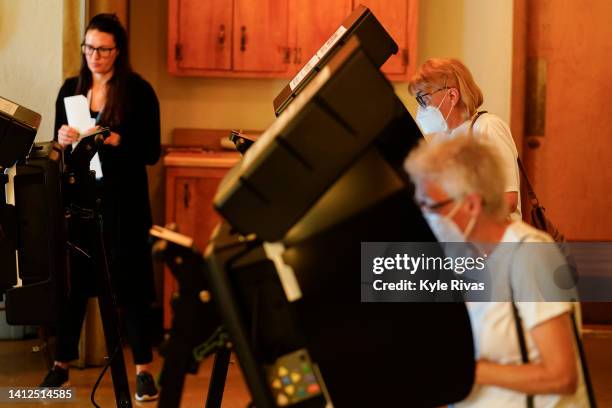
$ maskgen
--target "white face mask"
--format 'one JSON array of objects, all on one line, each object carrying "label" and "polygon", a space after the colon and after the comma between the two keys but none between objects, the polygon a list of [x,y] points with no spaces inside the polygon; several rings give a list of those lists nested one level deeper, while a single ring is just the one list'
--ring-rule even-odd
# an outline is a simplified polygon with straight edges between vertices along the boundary
[{"label": "white face mask", "polygon": [[423,211],[423,215],[432,232],[439,242],[465,242],[471,233],[474,227],[476,221],[476,217],[472,217],[468,223],[465,232],[462,232],[452,218],[458,211],[462,203],[463,202],[457,202],[454,208],[445,216],[443,216],[437,212],[427,211]]},{"label": "white face mask", "polygon": [[439,108],[448,94],[448,90],[438,106],[439,107],[431,106],[427,106],[423,109],[420,105],[417,110],[416,121],[424,134],[428,134],[448,131],[448,125],[446,120],[455,106],[452,106],[446,119],[442,114]]}]

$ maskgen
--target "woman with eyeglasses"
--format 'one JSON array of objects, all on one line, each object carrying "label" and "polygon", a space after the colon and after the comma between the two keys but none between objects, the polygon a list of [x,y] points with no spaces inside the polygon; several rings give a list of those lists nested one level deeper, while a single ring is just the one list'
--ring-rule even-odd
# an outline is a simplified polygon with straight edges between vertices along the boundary
[{"label": "woman with eyeglasses", "polygon": [[[451,406],[458,408],[513,408],[536,407],[541,408],[588,407],[589,403],[583,367],[578,350],[579,337],[573,317],[579,315],[580,304],[572,301],[577,296],[575,288],[560,287],[558,281],[569,281],[566,260],[550,236],[520,220],[509,220],[503,187],[504,175],[500,156],[492,145],[463,133],[454,137],[421,144],[410,152],[404,165],[415,186],[415,198],[419,203],[425,219],[440,242],[466,242],[469,246],[452,246],[453,255],[474,255],[463,253],[468,247],[486,258],[486,272],[477,270],[470,276],[483,284],[487,300],[466,302],[472,330],[476,363],[474,386],[466,399]],[[480,299],[477,293],[465,291],[466,299]]]},{"label": "woman with eyeglasses", "polygon": [[[150,372],[152,353],[150,305],[155,298],[151,253],[148,235],[152,220],[150,207],[146,166],[156,164],[160,155],[160,117],[158,100],[151,85],[131,70],[127,34],[116,15],[100,14],[93,17],[86,29],[82,50],[81,68],[78,76],[66,79],[57,96],[55,128],[56,139],[64,149],[66,163],[70,165],[72,144],[79,140],[79,132],[69,126],[63,98],[75,95],[83,95],[87,98],[91,115],[96,125],[109,127],[111,132],[99,151],[102,172],[97,187],[101,200],[105,248],[113,285],[124,316],[128,342],[132,350],[137,376],[136,400],[141,401],[156,399],[158,392]],[[94,270],[102,265],[103,259],[90,259],[72,252],[69,299],[61,313],[57,334],[55,363],[40,387],[59,387],[68,381],[68,362],[78,358],[78,343],[88,298],[96,294]],[[88,253],[94,244],[93,231],[82,231],[76,244]]]},{"label": "woman with eyeglasses", "polygon": [[428,59],[418,70],[409,83],[409,90],[416,98],[419,105],[416,120],[427,140],[451,138],[471,131],[476,138],[484,138],[496,147],[501,157],[506,181],[504,197],[510,207],[510,217],[515,220],[521,220],[520,191],[520,175],[517,161],[518,152],[508,125],[499,117],[490,113],[478,114],[478,108],[483,104],[483,95],[467,67],[457,59]]}]

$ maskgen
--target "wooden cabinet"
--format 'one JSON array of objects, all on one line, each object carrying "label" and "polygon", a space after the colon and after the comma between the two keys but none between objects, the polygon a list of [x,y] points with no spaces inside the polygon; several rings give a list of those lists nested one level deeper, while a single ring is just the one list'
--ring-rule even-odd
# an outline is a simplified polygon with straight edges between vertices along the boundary
[{"label": "wooden cabinet", "polygon": [[353,6],[353,0],[335,0],[331,1],[319,0],[315,1],[309,0],[295,0],[294,5],[295,25],[296,37],[294,49],[292,51],[293,57],[292,61],[296,72],[298,72],[338,28],[344,19],[351,13]]},{"label": "wooden cabinet", "polygon": [[[229,169],[240,160],[240,154],[232,152],[194,153],[173,152],[167,154],[164,158],[164,164],[166,168],[166,223],[176,223],[179,232],[194,238],[195,245],[203,251],[208,243],[211,233],[220,220],[212,205],[213,198],[219,184]],[[165,267],[164,276],[164,328],[169,329],[171,322],[172,311],[169,303],[173,294],[178,288],[175,280],[170,271]]]},{"label": "wooden cabinet", "polygon": [[178,22],[175,29],[176,41],[174,41],[174,51],[173,60],[178,70],[231,70],[232,46],[232,6],[233,0],[218,0],[212,1],[190,0],[178,0],[177,4],[176,17],[175,21]]},{"label": "wooden cabinet", "polygon": [[406,80],[414,72],[416,59],[418,0],[205,0],[169,0],[168,67],[170,73],[178,75],[232,77],[289,78],[294,76],[337,29],[353,8],[362,3],[371,9],[398,44],[400,51],[383,66],[383,70],[391,80]]},{"label": "wooden cabinet", "polygon": [[355,0],[354,6],[362,4],[370,9],[385,28],[398,45],[399,50],[398,53],[390,57],[388,61],[383,65],[382,70],[391,80],[409,80],[416,70],[417,50],[418,20],[418,0]]},{"label": "wooden cabinet", "polygon": [[233,70],[237,72],[269,72],[288,73],[290,69],[289,50],[289,13],[288,0],[234,0],[234,25],[233,30],[234,36],[233,59],[234,63]]},{"label": "wooden cabinet", "polygon": [[289,28],[289,0],[169,0],[168,43],[168,68],[170,73],[178,75],[237,77],[289,77],[293,71],[290,61],[290,41],[292,40]]}]

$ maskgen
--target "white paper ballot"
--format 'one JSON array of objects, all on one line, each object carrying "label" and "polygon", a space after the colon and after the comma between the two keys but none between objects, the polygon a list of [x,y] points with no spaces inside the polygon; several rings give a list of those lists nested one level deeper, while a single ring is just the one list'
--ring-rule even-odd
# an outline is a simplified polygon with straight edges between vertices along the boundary
[{"label": "white paper ballot", "polygon": [[79,133],[83,133],[87,130],[91,128],[92,119],[90,115],[89,107],[87,98],[82,95],[74,95],[76,96],[65,97],[64,101],[67,118],[69,126],[75,128]]},{"label": "white paper ballot", "polygon": [[[96,118],[91,118],[90,114],[88,101],[86,97],[82,95],[74,95],[76,96],[65,97],[64,101],[67,118],[69,126],[74,128],[81,134],[92,128],[96,125]],[[90,162],[90,170],[95,171],[96,177],[98,179],[102,178],[103,175],[100,160],[97,152]],[[72,144],[73,150],[78,144],[78,140]]]}]

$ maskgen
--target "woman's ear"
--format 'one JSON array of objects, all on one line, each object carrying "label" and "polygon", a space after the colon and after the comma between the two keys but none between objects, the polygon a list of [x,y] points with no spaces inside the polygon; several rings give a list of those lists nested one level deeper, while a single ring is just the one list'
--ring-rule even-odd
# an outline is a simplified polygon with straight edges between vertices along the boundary
[{"label": "woman's ear", "polygon": [[452,106],[456,106],[459,103],[460,99],[460,93],[458,89],[453,87],[454,88],[449,88],[449,98],[452,105]]},{"label": "woman's ear", "polygon": [[465,196],[466,210],[473,216],[478,216],[482,212],[483,206],[483,199],[481,195],[477,193],[470,193]]}]

